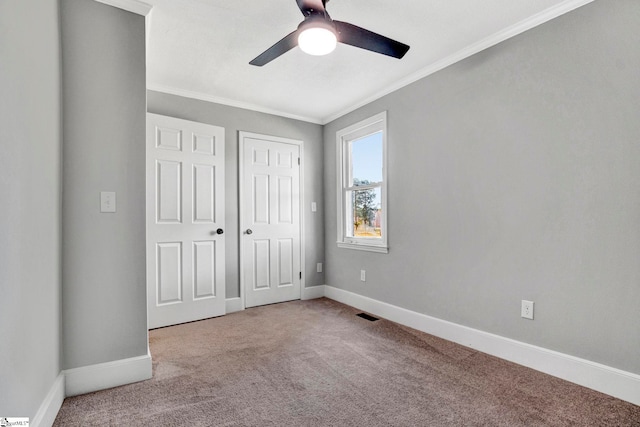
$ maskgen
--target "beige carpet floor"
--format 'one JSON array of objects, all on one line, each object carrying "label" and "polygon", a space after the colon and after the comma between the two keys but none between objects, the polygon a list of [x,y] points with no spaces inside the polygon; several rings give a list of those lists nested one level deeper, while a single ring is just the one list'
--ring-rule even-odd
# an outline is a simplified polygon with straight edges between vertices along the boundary
[{"label": "beige carpet floor", "polygon": [[383,320],[371,322],[356,316],[358,310],[325,298],[308,301],[297,301],[249,309],[222,317],[150,331],[150,347],[153,359],[153,378],[147,381],[65,399],[54,426],[632,426],[640,426],[640,407],[414,330]]}]

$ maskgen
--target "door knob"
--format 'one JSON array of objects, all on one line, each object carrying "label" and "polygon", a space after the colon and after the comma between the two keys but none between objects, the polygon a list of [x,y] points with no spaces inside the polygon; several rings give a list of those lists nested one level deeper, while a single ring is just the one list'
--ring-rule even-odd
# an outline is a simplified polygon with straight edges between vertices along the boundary
[{"label": "door knob", "polygon": [[216,231],[217,234],[223,234],[224,232],[222,228],[218,228]]},{"label": "door knob", "polygon": [[251,229],[247,229],[246,232],[246,234],[250,235],[251,233],[252,235],[252,230]]}]

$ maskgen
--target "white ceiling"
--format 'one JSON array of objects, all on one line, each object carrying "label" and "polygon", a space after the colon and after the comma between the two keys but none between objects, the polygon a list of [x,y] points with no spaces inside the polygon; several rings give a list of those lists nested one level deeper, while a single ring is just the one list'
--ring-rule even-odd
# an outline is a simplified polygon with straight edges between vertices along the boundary
[{"label": "white ceiling", "polygon": [[593,0],[335,0],[326,3],[332,18],[357,25],[410,45],[411,49],[403,59],[399,60],[341,44],[332,54],[321,57],[308,56],[296,48],[263,67],[249,66],[249,61],[296,28],[303,18],[295,0],[143,0],[153,6],[149,22],[147,57],[148,88],[155,90],[267,112],[317,123],[325,123],[364,104],[481,50],[585,4]]}]

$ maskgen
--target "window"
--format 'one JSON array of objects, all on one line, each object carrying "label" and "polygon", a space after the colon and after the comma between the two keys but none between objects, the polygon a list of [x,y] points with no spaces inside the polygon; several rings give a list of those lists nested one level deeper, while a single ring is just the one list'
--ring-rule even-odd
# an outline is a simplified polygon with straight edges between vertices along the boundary
[{"label": "window", "polygon": [[388,253],[387,239],[386,176],[386,111],[337,132],[338,186],[338,242],[338,247]]}]

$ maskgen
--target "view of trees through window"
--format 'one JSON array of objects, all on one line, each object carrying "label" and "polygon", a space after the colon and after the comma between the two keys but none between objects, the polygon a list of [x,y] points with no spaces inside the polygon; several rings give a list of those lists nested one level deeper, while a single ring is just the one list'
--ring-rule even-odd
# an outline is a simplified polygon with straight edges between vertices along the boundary
[{"label": "view of trees through window", "polygon": [[353,225],[352,237],[381,238],[381,196],[382,168],[383,161],[382,156],[382,132],[377,132],[350,142],[351,158],[351,201]]},{"label": "view of trees through window", "polygon": [[[353,208],[354,228],[354,237],[380,237],[380,201],[379,188],[371,188],[363,190],[356,190],[352,192],[353,196],[352,204]],[[354,179],[354,186],[371,184],[369,180],[360,180]]]}]

